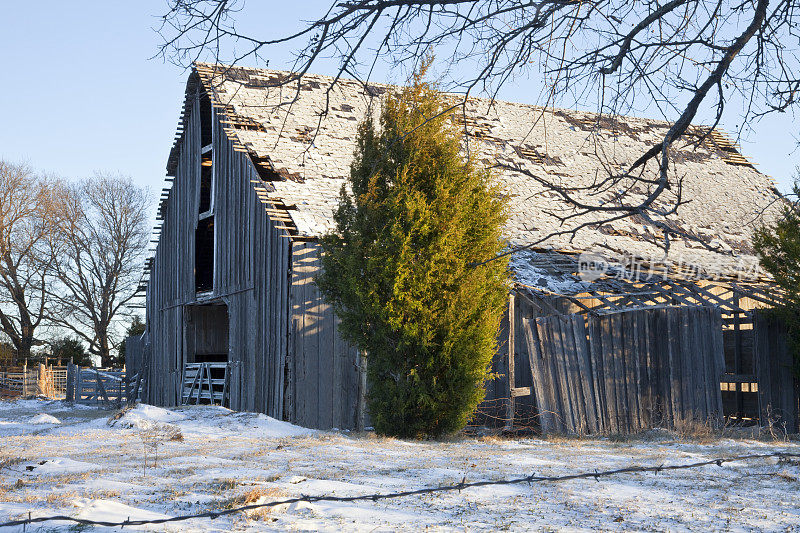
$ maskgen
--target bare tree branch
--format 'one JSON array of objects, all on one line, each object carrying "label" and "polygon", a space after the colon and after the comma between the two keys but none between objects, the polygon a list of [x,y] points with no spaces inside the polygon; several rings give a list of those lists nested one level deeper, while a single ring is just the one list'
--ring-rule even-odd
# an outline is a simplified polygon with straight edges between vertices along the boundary
[{"label": "bare tree branch", "polygon": [[[541,77],[539,92],[542,105],[569,107],[590,102],[597,106],[598,121],[638,111],[657,109],[672,126],[625,169],[610,168],[587,190],[570,189],[547,175],[535,176],[536,182],[545,190],[556,193],[573,212],[571,219],[590,213],[600,215],[600,220],[563,230],[572,236],[592,226],[634,216],[662,231],[665,249],[675,236],[708,244],[694,235],[681,233],[662,219],[688,200],[681,194],[681,177],[674,172],[673,158],[675,142],[691,134],[693,143],[702,143],[723,117],[728,101],[744,102],[743,125],[770,112],[783,112],[796,106],[800,84],[798,4],[788,0],[748,0],[729,2],[722,0],[598,0],[587,2],[568,0],[352,0],[333,3],[328,11],[296,33],[266,38],[237,31],[236,20],[246,16],[246,6],[237,0],[171,0],[159,30],[164,39],[161,55],[183,65],[211,55],[214,60],[231,64],[244,60],[257,60],[268,50],[292,45],[296,53],[291,75],[275,84],[296,84],[320,59],[337,58],[340,64],[334,79],[347,75],[360,78],[363,67],[369,74],[378,60],[413,69],[431,49],[442,55],[444,89],[467,94],[479,90],[495,97],[500,89],[518,76],[533,73]],[[714,117],[713,124],[702,133],[689,127],[701,114]],[[611,203],[601,198],[600,191],[620,191]],[[537,244],[562,233],[561,229],[550,235],[534,235]],[[225,56],[223,52],[234,44],[238,52]],[[644,196],[631,193],[641,187],[647,192]]]},{"label": "bare tree branch", "polygon": [[45,290],[52,277],[55,257],[52,253],[51,243],[63,218],[58,199],[59,181],[34,174],[28,167],[0,161],[0,331],[7,336],[20,359],[28,358],[32,347],[40,343],[36,336],[36,329],[52,314]]}]

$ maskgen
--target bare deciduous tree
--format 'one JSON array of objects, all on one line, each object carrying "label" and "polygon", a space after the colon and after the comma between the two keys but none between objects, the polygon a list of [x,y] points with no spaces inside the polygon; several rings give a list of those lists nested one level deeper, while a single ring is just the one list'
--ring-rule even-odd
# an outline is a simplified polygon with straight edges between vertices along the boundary
[{"label": "bare deciduous tree", "polygon": [[60,183],[35,174],[25,166],[0,161],[0,329],[7,337],[16,352],[18,359],[22,360],[30,356],[31,348],[39,342],[36,336],[36,329],[49,317],[49,307],[46,291],[54,262],[50,240],[57,234],[63,215],[58,205]]},{"label": "bare deciduous tree", "polygon": [[126,313],[126,306],[135,294],[149,237],[149,230],[146,213],[149,206],[149,196],[145,189],[136,186],[130,179],[106,175],[98,175],[69,188],[64,199],[70,224],[65,227],[58,244],[59,261],[55,265],[59,282],[50,292],[58,311],[52,322],[70,329],[88,344],[89,352],[100,357],[102,367],[114,364],[112,352],[121,339],[113,325],[115,320]]},{"label": "bare deciduous tree", "polygon": [[[747,0],[732,2],[720,0],[598,0],[586,2],[567,0],[338,0],[321,16],[296,33],[277,37],[240,33],[235,22],[249,17],[244,2],[233,0],[170,0],[160,31],[164,39],[162,54],[184,65],[209,53],[222,62],[256,61],[277,46],[292,46],[296,52],[293,75],[277,83],[294,84],[320,60],[338,59],[337,79],[344,75],[366,81],[378,59],[414,68],[429,49],[435,49],[449,70],[444,73],[445,87],[468,95],[478,89],[494,97],[501,87],[517,76],[533,72],[541,78],[539,103],[546,106],[592,102],[605,117],[640,111],[643,105],[658,111],[672,126],[634,161],[622,169],[612,168],[588,187],[572,187],[521,168],[515,168],[562,198],[572,208],[562,221],[599,213],[603,222],[637,215],[665,233],[665,247],[675,234],[694,239],[664,221],[686,200],[681,193],[681,178],[671,171],[671,147],[681,138],[694,143],[704,139],[689,127],[701,111],[712,118],[711,131],[719,122],[730,101],[742,108],[742,125],[771,111],[786,111],[796,105],[800,81],[798,55],[798,6],[793,1]],[[235,49],[235,53],[222,57],[219,50]],[[563,230],[573,235],[584,224]]]}]

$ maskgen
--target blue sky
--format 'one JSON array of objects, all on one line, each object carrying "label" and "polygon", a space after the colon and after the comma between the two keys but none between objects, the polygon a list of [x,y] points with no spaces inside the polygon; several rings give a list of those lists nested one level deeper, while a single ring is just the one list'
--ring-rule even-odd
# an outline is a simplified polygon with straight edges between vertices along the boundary
[{"label": "blue sky", "polygon": [[[77,180],[96,171],[120,172],[151,188],[155,197],[163,184],[166,160],[177,124],[187,72],[181,68],[154,58],[161,39],[153,30],[166,8],[164,0],[69,2],[60,1],[10,2],[3,6],[3,31],[0,35],[0,86],[3,92],[0,101],[0,159],[26,163],[35,169]],[[744,153],[757,163],[759,169],[775,178],[781,190],[788,191],[795,166],[800,164],[800,152],[796,148],[797,129],[792,115],[786,114],[761,120],[741,141]],[[282,35],[328,7],[330,0],[283,2],[265,0],[248,4],[247,26],[263,35]],[[522,80],[502,91],[502,99],[533,103],[536,91]],[[270,68],[286,68],[291,49],[271,50]],[[725,126],[731,132],[738,124],[738,117],[732,109]],[[330,73],[331,64],[320,64],[317,72]],[[382,82],[380,73],[372,78]]]}]

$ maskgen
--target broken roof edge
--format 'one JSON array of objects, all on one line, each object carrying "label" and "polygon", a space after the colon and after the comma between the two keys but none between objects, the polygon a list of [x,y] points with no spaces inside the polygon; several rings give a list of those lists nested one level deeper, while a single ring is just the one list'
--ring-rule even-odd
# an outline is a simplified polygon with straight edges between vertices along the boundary
[{"label": "broken roof edge", "polygon": [[709,269],[707,265],[685,261],[680,257],[665,257],[661,260],[643,258],[630,254],[615,256],[588,250],[559,250],[548,248],[533,248],[520,250],[510,257],[509,266],[514,284],[552,295],[569,296],[590,291],[619,292],[624,287],[626,291],[635,286],[667,282],[682,283],[689,282],[699,284],[708,283],[727,284],[736,283],[775,286],[773,278],[761,268],[756,257],[740,254],[730,258],[738,261],[733,266],[720,263],[716,268]]},{"label": "broken roof edge", "polygon": [[[253,73],[265,77],[272,75],[283,75],[287,78],[279,83],[258,85],[261,88],[278,88],[293,83],[302,83],[303,78],[327,81],[332,90],[336,85],[356,84],[371,92],[376,88],[384,90],[369,96],[378,97],[387,90],[401,91],[405,86],[378,82],[366,82],[354,78],[334,77],[322,74],[304,73],[283,70],[195,61],[192,66],[192,73],[199,74],[201,69],[215,77],[220,77],[219,86],[224,82],[234,82],[247,86],[237,77],[225,77],[229,73]],[[604,119],[623,125],[639,122],[648,126],[669,129],[675,122],[663,119],[620,114],[610,114],[594,111],[572,109],[553,106],[544,107],[539,105],[479,96],[469,96],[457,92],[439,91],[444,98],[457,98],[466,103],[482,103],[489,109],[496,105],[511,105],[526,108],[536,112],[547,113],[563,117],[579,114],[592,117],[599,130],[614,128],[605,128],[600,124]],[[775,184],[774,179],[760,171],[752,160],[742,153],[740,145],[732,139],[725,129],[719,126],[713,127],[702,124],[690,124],[683,136],[684,139],[694,137],[699,141],[713,143],[717,150],[731,154],[725,161],[731,164],[748,166]],[[212,79],[206,80],[199,76],[199,80],[210,97],[221,106],[230,106],[232,100],[224,103],[220,100]]]}]

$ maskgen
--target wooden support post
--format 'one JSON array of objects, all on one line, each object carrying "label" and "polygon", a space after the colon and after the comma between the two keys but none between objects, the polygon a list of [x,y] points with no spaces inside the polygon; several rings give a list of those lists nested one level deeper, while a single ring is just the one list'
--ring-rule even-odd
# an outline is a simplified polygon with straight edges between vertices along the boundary
[{"label": "wooden support post", "polygon": [[205,368],[205,363],[201,363],[200,367],[198,369],[199,379],[197,391],[197,396],[195,404],[199,406],[203,388],[203,383]]},{"label": "wooden support post", "polygon": [[130,400],[129,399],[129,404],[134,405],[137,400],[138,400],[140,387],[142,378],[141,373],[137,372],[135,376],[135,379]]},{"label": "wooden support post", "polygon": [[366,409],[367,363],[366,355],[362,350],[359,353],[358,373],[359,379],[357,404],[356,423],[356,430],[362,432],[365,430]]},{"label": "wooden support post", "polygon": [[39,363],[38,368],[38,375],[37,384],[38,394],[48,396],[47,377],[47,373],[45,365],[43,363]]},{"label": "wooden support post", "polygon": [[82,399],[83,391],[82,372],[80,367],[74,364],[75,374],[75,392],[74,401],[79,403]]},{"label": "wooden support post", "polygon": [[[743,373],[742,356],[742,350],[740,318],[740,314],[734,310],[733,314],[734,322],[733,326],[734,344],[734,372],[738,375]],[[741,423],[744,416],[744,398],[742,392],[742,384],[737,382],[735,395],[736,401],[736,412],[737,422]],[[733,301],[735,307],[739,307],[738,294],[734,291]]]},{"label": "wooden support post", "polygon": [[122,408],[124,393],[127,387],[124,386],[125,372],[124,369],[120,375],[120,380],[118,383],[118,392],[116,400],[117,408],[120,409]]},{"label": "wooden support post", "polygon": [[221,405],[224,407],[229,407],[230,403],[228,399],[228,387],[230,379],[230,371],[229,373],[230,366],[230,362],[225,364],[224,372],[223,387],[221,401]]},{"label": "wooden support post", "polygon": [[95,385],[96,389],[96,400],[99,402],[101,395],[106,405],[110,404],[110,400],[108,396],[108,393],[102,381],[102,378],[98,370],[95,369],[96,379]]},{"label": "wooden support post", "polygon": [[75,402],[75,366],[70,362],[67,366],[66,389],[66,402]]},{"label": "wooden support post", "polygon": [[515,402],[514,389],[516,388],[515,379],[515,295],[513,291],[509,295],[508,320],[508,335],[507,358],[508,406],[506,416],[506,429],[513,429],[515,409]]}]

